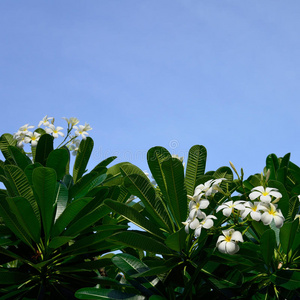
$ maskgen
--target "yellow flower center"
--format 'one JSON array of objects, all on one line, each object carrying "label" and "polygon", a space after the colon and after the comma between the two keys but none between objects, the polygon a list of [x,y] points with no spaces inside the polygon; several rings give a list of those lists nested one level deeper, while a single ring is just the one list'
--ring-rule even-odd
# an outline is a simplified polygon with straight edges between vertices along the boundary
[{"label": "yellow flower center", "polygon": [[225,240],[226,242],[230,242],[231,240],[231,236],[225,236]]},{"label": "yellow flower center", "polygon": [[264,196],[267,196],[269,193],[265,191],[261,194]]}]

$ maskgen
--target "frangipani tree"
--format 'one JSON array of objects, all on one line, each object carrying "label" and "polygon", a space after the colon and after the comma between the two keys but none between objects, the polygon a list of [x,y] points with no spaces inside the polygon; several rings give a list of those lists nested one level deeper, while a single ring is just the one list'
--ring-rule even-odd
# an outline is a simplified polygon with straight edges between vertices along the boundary
[{"label": "frangipani tree", "polygon": [[[104,200],[105,205],[118,214],[140,227],[142,231],[133,230],[117,233],[109,239],[127,246],[125,253],[117,254],[112,258],[112,262],[125,276],[118,286],[103,286],[81,289],[75,295],[80,299],[103,299],[107,297],[114,299],[195,299],[208,297],[215,299],[263,299],[267,296],[278,300],[282,296],[291,299],[297,298],[300,285],[299,270],[299,246],[300,242],[299,223],[295,217],[299,209],[300,169],[289,161],[289,155],[279,159],[274,155],[268,156],[264,175],[255,174],[244,181],[242,169],[240,176],[231,164],[238,177],[235,181],[230,167],[222,167],[215,171],[205,172],[206,150],[203,146],[196,145],[190,149],[185,174],[182,162],[162,147],[155,147],[150,149],[147,156],[149,167],[156,183],[154,186],[141,170],[132,168],[130,173],[121,168],[124,178],[124,187],[139,200],[129,205],[112,200]],[[129,283],[136,289],[135,294],[127,288]]]}]

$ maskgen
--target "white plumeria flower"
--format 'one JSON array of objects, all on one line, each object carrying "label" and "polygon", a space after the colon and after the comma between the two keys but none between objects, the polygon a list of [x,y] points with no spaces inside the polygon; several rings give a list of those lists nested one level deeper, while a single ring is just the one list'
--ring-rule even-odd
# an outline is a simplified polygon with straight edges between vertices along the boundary
[{"label": "white plumeria flower", "polygon": [[[200,193],[197,197],[193,198],[195,197],[188,196],[191,200],[189,204],[189,208],[190,214],[189,212],[190,217],[194,216],[194,214],[196,214],[198,218],[201,215],[201,209],[206,209],[209,205],[209,201],[206,199],[201,199],[201,198],[204,194],[205,193]],[[199,212],[199,216],[198,215]]]},{"label": "white plumeria flower", "polygon": [[24,124],[26,125],[21,126],[16,134],[16,135],[20,135],[25,134],[25,135],[30,131],[28,130],[34,128],[34,126],[28,124]]},{"label": "white plumeria flower", "polygon": [[261,217],[261,221],[265,224],[263,225],[267,225],[271,224],[272,220],[274,219],[275,224],[277,228],[281,228],[283,225],[285,219],[280,209],[278,210],[276,210],[277,206],[271,203],[270,202],[267,206],[263,206],[262,209],[264,212]]},{"label": "white plumeria flower", "polygon": [[190,227],[191,229],[195,229],[195,238],[197,238],[200,236],[202,228],[208,229],[212,227],[213,227],[214,224],[213,219],[217,219],[218,218],[213,215],[211,215],[205,216],[207,215],[203,212],[202,211],[201,222],[200,220],[196,218],[190,223]]},{"label": "white plumeria flower", "polygon": [[92,129],[87,123],[84,125],[74,126],[74,129],[76,129],[75,134],[76,136],[80,136],[85,140],[87,136],[88,135],[89,135],[87,131]]},{"label": "white plumeria flower", "polygon": [[185,230],[188,235],[189,231],[190,225],[195,219],[196,221],[196,216],[195,214],[192,218],[188,217],[188,219],[184,222],[181,223],[184,225],[185,225]]},{"label": "white plumeria flower", "polygon": [[279,191],[278,193],[278,189],[274,188],[268,188],[270,187],[264,188],[263,186],[259,186],[254,188],[250,191],[253,191],[249,194],[249,198],[252,200],[254,200],[258,198],[263,202],[266,203],[270,203],[272,199],[271,196],[276,197],[274,198],[278,199],[282,198],[282,195]]},{"label": "white plumeria flower", "polygon": [[19,135],[15,134],[14,137],[17,141],[17,147],[22,148],[26,142],[25,141],[26,134],[22,133],[18,134]]},{"label": "white plumeria flower", "polygon": [[224,216],[229,217],[233,211],[234,208],[238,210],[244,210],[245,208],[243,203],[246,202],[241,200],[239,201],[234,201],[236,202],[230,201],[226,202],[221,205],[217,208],[216,212],[219,212],[221,209]]},{"label": "white plumeria flower", "polygon": [[229,229],[231,230],[226,230],[222,231],[223,235],[218,238],[216,246],[217,246],[219,251],[222,253],[230,254],[230,255],[234,254],[239,251],[239,247],[237,243],[239,242],[243,242],[243,238],[241,233],[238,231],[233,230],[235,229]]},{"label": "white plumeria flower", "polygon": [[53,117],[48,117],[48,115],[47,115],[39,122],[38,127],[42,126],[40,125],[49,126],[50,124],[50,120],[53,120]]},{"label": "white plumeria flower", "polygon": [[224,180],[227,180],[224,178],[219,178],[221,179],[217,179],[213,180],[214,179],[209,180],[203,184],[198,185],[195,189],[194,196],[203,192],[205,192],[206,197],[207,196],[211,196],[213,194],[217,193],[218,191],[219,184]]},{"label": "white plumeria flower", "polygon": [[39,139],[41,135],[42,134],[40,134],[36,132],[32,133],[33,132],[28,132],[25,138],[24,137],[24,142],[27,143],[31,143],[32,148],[33,147],[36,147]]},{"label": "white plumeria flower", "polygon": [[70,119],[63,117],[64,121],[65,119],[70,126],[71,124],[71,128],[72,127],[78,124],[79,122],[80,121],[76,118],[74,117],[68,118]]},{"label": "white plumeria flower", "polygon": [[77,139],[73,139],[75,140],[72,140],[71,145],[68,146],[70,150],[71,152],[72,150],[72,155],[76,156],[74,155],[76,155],[79,148],[80,143],[81,141]]},{"label": "white plumeria flower", "polygon": [[60,132],[63,128],[59,126],[56,127],[52,124],[51,123],[47,129],[46,127],[46,133],[51,134],[52,134],[54,138],[57,138],[60,134],[60,136],[64,137],[64,133]]},{"label": "white plumeria flower", "polygon": [[247,217],[250,213],[251,218],[256,221],[260,221],[261,219],[262,213],[259,211],[265,206],[260,203],[262,202],[255,202],[253,203],[249,201],[244,204],[245,208],[244,209],[241,213],[241,218],[243,219]]}]

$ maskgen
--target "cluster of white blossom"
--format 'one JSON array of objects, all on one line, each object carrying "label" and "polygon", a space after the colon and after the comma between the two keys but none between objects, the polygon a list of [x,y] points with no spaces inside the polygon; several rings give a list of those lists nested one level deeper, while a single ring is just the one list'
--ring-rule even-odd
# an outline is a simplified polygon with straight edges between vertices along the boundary
[{"label": "cluster of white blossom", "polygon": [[[223,215],[227,217],[234,213],[243,220],[247,218],[257,221],[262,221],[264,225],[269,225],[274,219],[275,226],[278,228],[282,227],[285,219],[280,209],[277,208],[277,202],[282,198],[282,194],[275,188],[257,186],[251,190],[249,195],[250,201],[241,200],[233,201],[231,200],[224,203],[217,208],[216,212],[222,211]],[[189,215],[187,221],[182,223],[185,225],[185,230],[188,234],[190,228],[191,229],[195,230],[195,239],[200,236],[202,228],[208,229],[214,226],[213,219],[218,219],[213,215],[207,215],[201,210],[207,208],[210,202],[207,198],[217,192],[219,188],[219,185],[223,179],[210,180],[196,187],[195,192],[193,197],[189,196],[190,200],[189,207]],[[223,253],[233,254],[239,251],[238,242],[243,242],[243,238],[240,232],[230,228],[230,229],[222,231],[222,235],[218,238],[217,243],[218,250]]]},{"label": "cluster of white blossom", "polygon": [[[92,129],[89,124],[82,125],[76,126],[80,121],[76,118],[72,117],[68,119],[62,118],[67,121],[68,125],[66,137],[62,131],[64,127],[56,126],[54,124],[54,118],[46,116],[39,122],[38,127],[44,126],[44,132],[53,136],[53,138],[57,138],[60,136],[65,138],[61,145],[65,142],[67,143],[65,144],[73,153],[75,155],[80,143],[79,137],[86,139],[87,135],[89,135],[88,131]],[[24,144],[28,144],[30,143],[32,147],[36,147],[39,139],[42,134],[36,131],[30,131],[35,127],[28,124],[24,124],[14,135],[14,139],[16,139],[18,147],[23,148]],[[74,128],[75,130],[74,134],[72,137],[71,132]],[[69,139],[67,142],[67,137]]]}]

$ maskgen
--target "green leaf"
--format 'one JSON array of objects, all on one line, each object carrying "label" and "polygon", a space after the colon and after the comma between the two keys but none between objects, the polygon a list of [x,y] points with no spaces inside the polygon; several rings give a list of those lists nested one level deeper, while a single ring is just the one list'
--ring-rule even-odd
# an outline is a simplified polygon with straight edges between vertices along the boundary
[{"label": "green leaf", "polygon": [[102,168],[100,173],[98,172],[93,172],[93,171],[87,174],[82,177],[70,188],[70,192],[69,193],[70,199],[74,199],[75,200],[82,197],[86,196],[87,193],[95,187],[99,185],[105,180],[106,176],[105,171],[106,173],[106,168]]},{"label": "green leaf", "polygon": [[266,161],[266,169],[269,170],[270,170],[270,175],[269,179],[271,180],[275,180],[276,178],[276,174],[277,170],[279,167],[278,159],[276,155],[275,154],[271,154],[267,156]]},{"label": "green leaf", "polygon": [[119,300],[123,299],[130,300],[142,300],[147,299],[143,296],[137,295],[124,293],[120,291],[111,289],[93,288],[82,288],[75,293],[75,296],[79,299],[91,299],[104,300]]},{"label": "green leaf", "polygon": [[14,197],[12,198],[7,198],[7,201],[9,205],[11,212],[15,215],[16,219],[21,226],[31,238],[35,243],[39,243],[41,236],[41,224],[39,220],[37,218],[28,200],[23,197]]},{"label": "green leaf", "polygon": [[50,232],[52,228],[55,215],[55,206],[57,186],[57,181],[55,169],[43,167],[39,167],[41,168],[36,168],[33,172],[32,181],[33,179],[33,187],[37,196],[37,200],[40,210],[45,237],[46,242],[49,238]]},{"label": "green leaf", "polygon": [[77,221],[70,226],[64,233],[64,236],[72,236],[76,235],[85,229],[94,224],[94,223],[102,218],[109,213],[110,213],[110,211],[107,207],[102,204],[99,205],[99,206],[94,209],[94,210],[82,217]]},{"label": "green leaf", "polygon": [[171,218],[164,203],[161,198],[157,196],[154,188],[151,184],[148,179],[146,179],[142,176],[136,174],[132,174],[127,176],[124,180],[125,187],[128,189],[131,194],[137,196],[143,203],[147,211],[155,221],[158,225],[160,227],[168,231],[171,231],[172,225],[170,220]]},{"label": "green leaf", "polygon": [[12,158],[11,157],[11,155],[8,149],[9,146],[15,146],[17,142],[13,137],[11,134],[6,134],[8,133],[4,134],[0,137],[0,149],[2,153],[5,158],[6,159]]},{"label": "green leaf", "polygon": [[282,287],[288,290],[295,290],[300,288],[300,273],[299,271],[281,270],[280,270],[275,273],[272,274],[270,278],[273,283]]},{"label": "green leaf", "polygon": [[47,134],[45,134],[40,137],[40,138],[37,145],[36,150],[35,158],[34,162],[38,162],[40,163],[44,166],[46,165],[46,161],[48,157],[48,156],[53,150],[53,139],[54,139],[51,135]]},{"label": "green leaf", "polygon": [[0,284],[17,284],[25,282],[30,278],[30,275],[26,273],[16,271],[12,269],[13,270],[8,269],[0,268]]},{"label": "green leaf", "polygon": [[161,254],[172,254],[172,252],[169,248],[159,241],[144,234],[146,233],[143,232],[127,231],[125,232],[121,232],[114,235],[110,238],[112,240],[118,243],[120,243],[127,246],[154,253]]},{"label": "green leaf", "polygon": [[51,236],[57,236],[61,234],[69,224],[70,223],[75,220],[77,216],[81,211],[92,199],[93,198],[82,198],[74,201],[66,207],[66,208],[61,214],[56,221],[53,228]]},{"label": "green leaf", "polygon": [[113,156],[109,157],[104,160],[95,166],[93,170],[91,171],[97,171],[98,168],[101,167],[99,168],[103,167],[107,167],[107,165],[108,165],[118,157],[116,156]]},{"label": "green leaf", "polygon": [[26,155],[20,148],[13,146],[8,146],[8,150],[10,154],[16,165],[20,167],[23,171],[28,165],[32,164],[31,160]]},{"label": "green leaf", "polygon": [[39,163],[33,163],[35,164],[31,164],[26,167],[24,171],[25,174],[30,184],[31,186],[32,184],[32,176],[33,170],[39,167],[41,167],[43,166]]},{"label": "green leaf", "polygon": [[185,247],[187,236],[187,235],[183,226],[181,229],[174,233],[168,236],[165,242],[166,245],[173,250],[177,251],[178,252],[182,251]]},{"label": "green leaf", "polygon": [[122,203],[108,199],[109,200],[105,200],[104,204],[133,223],[134,224],[138,226],[144,230],[147,231],[152,234],[161,239],[165,238],[163,234],[151,221],[147,219],[137,211],[137,210]]},{"label": "green leaf", "polygon": [[[298,196],[293,196],[289,201],[289,210],[288,215],[286,219],[286,221],[292,221],[296,218],[295,217],[299,210],[300,204]],[[300,190],[300,186],[296,186],[299,188]]]},{"label": "green leaf", "polygon": [[0,196],[0,216],[2,217],[5,224],[10,230],[26,244],[29,246],[33,249],[30,236],[28,235],[26,231],[20,224],[15,216],[11,211],[11,209],[6,199],[2,196],[1,198]]},{"label": "green leaf", "polygon": [[147,154],[147,159],[150,170],[163,195],[167,198],[168,196],[167,191],[167,187],[164,174],[163,173],[162,167],[162,163],[167,160],[171,160],[172,158],[171,154],[168,151],[168,150],[162,147],[157,146],[157,147],[150,148]]},{"label": "green leaf", "polygon": [[266,230],[261,237],[260,242],[260,246],[263,258],[267,266],[270,264],[274,255],[274,251],[276,244],[276,239],[274,231],[271,229]]},{"label": "green leaf", "polygon": [[297,219],[292,222],[286,222],[280,229],[280,241],[283,251],[287,254],[288,254],[293,245],[299,224],[299,219]]},{"label": "green leaf", "polygon": [[186,172],[185,183],[188,195],[192,195],[194,194],[194,190],[196,186],[196,182],[200,175],[204,175],[205,169],[206,164],[207,152],[205,147],[201,145],[194,145],[189,151],[187,165]]},{"label": "green leaf", "polygon": [[182,163],[177,159],[174,158],[166,160],[162,163],[162,168],[165,178],[167,188],[168,196],[168,204],[173,215],[177,223],[178,228],[180,228],[184,225],[181,224],[186,220],[187,216],[187,206],[188,208],[187,199],[187,195],[184,182],[184,173]]},{"label": "green leaf", "polygon": [[57,179],[57,180],[61,180],[63,178],[66,173],[66,171],[67,165],[69,161],[69,154],[68,150],[67,150],[63,148],[59,149],[56,149],[49,153],[46,163],[46,167],[48,167],[53,169],[56,171]]},{"label": "green leaf", "polygon": [[53,250],[54,250],[62,246],[67,243],[73,239],[74,239],[74,237],[68,236],[61,236],[57,237],[54,237],[50,242],[48,246],[48,248],[49,248]]},{"label": "green leaf", "polygon": [[73,169],[73,180],[75,184],[82,176],[86,171],[86,168],[91,154],[93,149],[94,143],[92,139],[93,138],[88,137],[84,140],[82,140],[79,146],[76,157]]},{"label": "green leaf", "polygon": [[57,185],[56,197],[55,201],[56,207],[56,213],[54,221],[56,221],[66,208],[68,204],[68,190],[64,183],[59,182]]},{"label": "green leaf", "polygon": [[9,195],[12,197],[16,196],[20,196],[23,197],[27,199],[31,205],[39,221],[40,219],[40,215],[38,206],[35,197],[34,199],[33,191],[27,178],[25,174],[19,167],[11,165],[6,165],[4,168],[5,173],[10,186],[14,193]]}]

